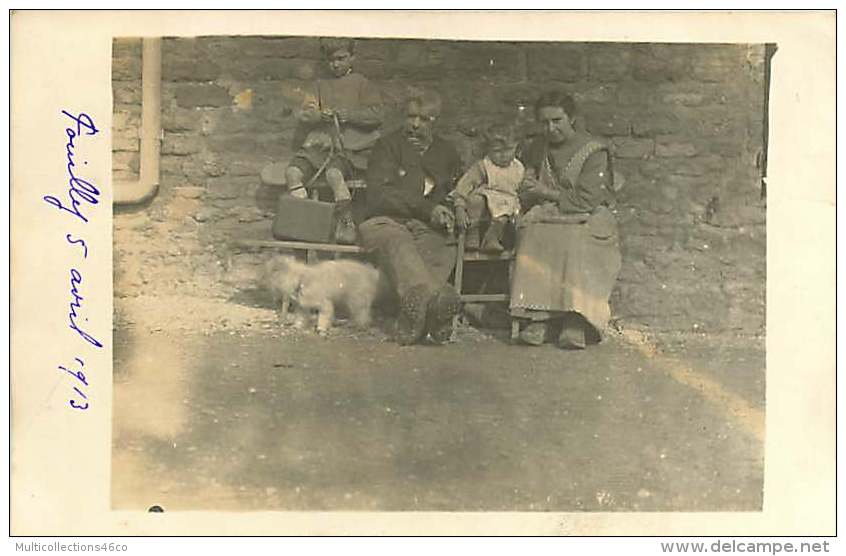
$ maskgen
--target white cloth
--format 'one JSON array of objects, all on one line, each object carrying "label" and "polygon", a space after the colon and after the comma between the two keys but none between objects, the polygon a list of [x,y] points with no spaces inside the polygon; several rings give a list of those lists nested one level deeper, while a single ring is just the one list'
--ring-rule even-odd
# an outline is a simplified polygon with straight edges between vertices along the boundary
[{"label": "white cloth", "polygon": [[435,184],[433,180],[430,176],[426,175],[424,179],[424,189],[423,194],[426,198],[434,188]]}]

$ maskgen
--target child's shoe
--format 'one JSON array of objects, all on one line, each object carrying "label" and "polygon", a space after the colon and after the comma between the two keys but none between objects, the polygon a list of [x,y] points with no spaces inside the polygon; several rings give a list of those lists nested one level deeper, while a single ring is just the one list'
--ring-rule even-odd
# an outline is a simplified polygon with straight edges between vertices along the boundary
[{"label": "child's shoe", "polygon": [[479,229],[478,224],[474,224],[469,227],[465,235],[465,251],[478,251],[480,247],[480,233]]},{"label": "child's shoe", "polygon": [[481,250],[486,253],[490,253],[494,254],[503,252],[504,248],[500,242],[505,228],[506,220],[502,219],[495,219],[490,224],[482,243]]},{"label": "child's shoe", "polygon": [[335,234],[335,239],[337,243],[351,245],[356,243],[356,227],[349,208],[348,203],[337,206],[337,220]]}]

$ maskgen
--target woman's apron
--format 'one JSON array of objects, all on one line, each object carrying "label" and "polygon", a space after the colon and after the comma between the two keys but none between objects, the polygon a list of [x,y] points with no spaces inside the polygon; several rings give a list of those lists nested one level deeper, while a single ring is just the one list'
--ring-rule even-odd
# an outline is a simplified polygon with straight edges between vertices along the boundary
[{"label": "woman's apron", "polygon": [[[526,214],[518,231],[515,266],[511,289],[510,308],[513,316],[539,320],[554,318],[564,312],[573,311],[582,315],[600,334],[606,329],[610,316],[609,298],[621,266],[621,259],[616,221],[610,210],[604,206],[597,207],[591,214],[561,214],[554,203],[546,203],[535,207]],[[548,186],[557,188],[570,187],[577,183],[582,167],[589,156],[605,147],[593,140],[577,149],[558,177],[551,167],[547,156],[540,178]]]}]

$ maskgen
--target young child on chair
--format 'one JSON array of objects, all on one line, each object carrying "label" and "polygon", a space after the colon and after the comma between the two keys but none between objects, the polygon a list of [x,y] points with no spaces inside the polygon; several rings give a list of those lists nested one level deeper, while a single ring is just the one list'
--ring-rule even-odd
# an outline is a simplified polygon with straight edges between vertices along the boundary
[{"label": "young child on chair", "polygon": [[[481,250],[490,253],[503,252],[502,237],[508,223],[520,213],[520,204],[517,192],[525,173],[522,163],[515,157],[518,144],[517,132],[511,125],[495,124],[488,129],[485,136],[486,156],[472,165],[460,179],[453,193],[456,224],[459,229],[466,230],[465,249],[469,251]],[[486,213],[490,218],[490,226],[480,242],[480,222]]]},{"label": "young child on chair", "polygon": [[288,193],[300,198],[307,197],[303,183],[322,170],[338,206],[339,222],[336,238],[341,243],[355,243],[355,227],[349,209],[351,195],[346,183],[356,168],[363,169],[366,165],[366,150],[379,139],[377,128],[382,124],[381,98],[377,89],[362,75],[353,72],[354,44],[353,39],[321,39],[321,49],[333,78],[317,80],[311,92],[307,93],[301,108],[296,114],[300,126],[294,140],[295,156],[285,171]]}]

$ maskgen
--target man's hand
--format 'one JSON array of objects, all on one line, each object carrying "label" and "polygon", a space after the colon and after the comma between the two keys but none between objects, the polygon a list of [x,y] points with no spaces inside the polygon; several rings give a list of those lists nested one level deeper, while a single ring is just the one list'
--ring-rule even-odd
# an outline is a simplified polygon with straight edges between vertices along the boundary
[{"label": "man's hand", "polygon": [[463,206],[456,206],[455,211],[455,223],[456,227],[460,230],[467,230],[470,226],[470,219],[468,214],[466,210]]},{"label": "man's hand", "polygon": [[434,228],[443,228],[452,233],[455,224],[455,220],[453,215],[446,206],[438,205],[431,211],[430,221]]},{"label": "man's hand", "polygon": [[339,123],[345,123],[349,122],[352,116],[351,112],[348,110],[342,109],[338,109],[334,111],[334,115],[338,117]]}]

